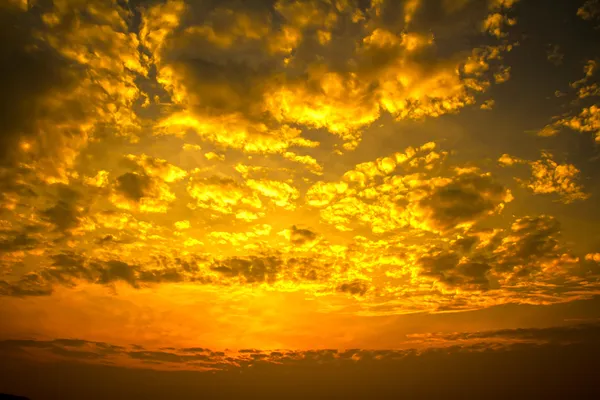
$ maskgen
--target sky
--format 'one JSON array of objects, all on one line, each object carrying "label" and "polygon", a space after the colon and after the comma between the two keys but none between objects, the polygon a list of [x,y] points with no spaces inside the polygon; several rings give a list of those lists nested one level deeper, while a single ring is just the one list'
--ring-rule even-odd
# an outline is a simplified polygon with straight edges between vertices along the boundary
[{"label": "sky", "polygon": [[238,398],[255,392],[275,396],[313,396],[303,382],[312,381],[323,398],[377,398],[365,387],[378,386],[385,395],[434,396],[454,390],[470,397],[503,378],[529,393],[540,393],[536,381],[555,394],[569,386],[591,390],[600,349],[600,6],[599,0],[125,0],[4,0],[0,2],[0,242],[0,355],[11,362],[1,367],[0,392],[47,398],[194,398],[200,393],[217,398]]}]

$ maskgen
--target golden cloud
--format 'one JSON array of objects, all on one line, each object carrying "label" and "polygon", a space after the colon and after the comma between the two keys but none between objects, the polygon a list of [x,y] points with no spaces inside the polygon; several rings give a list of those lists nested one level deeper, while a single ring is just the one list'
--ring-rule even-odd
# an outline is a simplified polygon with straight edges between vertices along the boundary
[{"label": "golden cloud", "polygon": [[[474,94],[490,86],[483,76],[462,76],[461,67],[466,61],[457,54],[434,64],[424,64],[419,57],[425,53],[436,53],[435,36],[408,29],[398,35],[385,25],[382,9],[393,9],[387,2],[375,3],[363,13],[354,2],[275,2],[274,13],[262,7],[241,6],[235,9],[215,8],[210,10],[202,26],[181,22],[182,13],[190,6],[171,1],[145,9],[140,40],[153,54],[152,59],[157,68],[157,80],[169,94],[170,99],[179,111],[172,112],[157,124],[156,133],[182,135],[191,130],[210,142],[251,152],[288,152],[288,147],[312,145],[292,125],[315,129],[325,129],[343,140],[345,149],[355,149],[361,139],[361,131],[379,118],[382,112],[390,113],[397,119],[419,119],[454,112],[474,102]],[[413,21],[413,16],[423,5],[418,1],[408,1],[400,11],[408,27]],[[490,6],[494,13],[486,18],[503,17],[513,3],[505,2]],[[499,57],[500,51],[511,50],[503,45],[481,55],[481,62]],[[339,46],[347,61],[334,58],[325,51],[332,46]],[[507,68],[496,73],[496,83],[508,80]],[[349,18],[353,28],[345,33],[338,28]],[[321,60],[311,57],[310,52],[319,54]]]},{"label": "golden cloud", "polygon": [[516,178],[516,180],[536,194],[558,194],[563,202],[567,204],[577,200],[585,200],[591,196],[585,192],[583,187],[579,182],[580,171],[573,164],[559,164],[553,160],[553,155],[547,152],[542,152],[542,159],[535,161],[528,161],[519,159],[506,154],[502,155],[499,159],[499,163],[505,166],[510,166],[516,164],[528,164],[531,169],[531,179],[527,180]]}]

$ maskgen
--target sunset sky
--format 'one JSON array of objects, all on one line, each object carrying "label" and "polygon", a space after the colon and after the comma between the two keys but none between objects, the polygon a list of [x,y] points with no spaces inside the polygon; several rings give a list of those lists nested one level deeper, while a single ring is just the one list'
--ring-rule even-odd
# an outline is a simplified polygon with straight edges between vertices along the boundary
[{"label": "sunset sky", "polygon": [[[424,379],[411,363],[477,371],[489,357],[507,357],[501,363],[564,353],[573,365],[586,366],[585,354],[600,354],[600,194],[600,1],[594,0],[0,0],[0,356],[12,362],[3,366],[0,391],[48,399],[118,398],[110,390],[132,390],[119,376],[159,386],[160,378],[181,392],[173,398],[186,398],[202,384],[207,394],[235,379],[248,386],[254,373],[257,387],[276,376],[349,376],[363,369],[392,380],[396,371],[413,371],[416,383]],[[102,394],[80,383],[95,376],[115,386]],[[69,389],[55,382],[75,372],[83,380]],[[58,377],[29,384],[24,375],[42,376],[50,371]],[[147,393],[133,392],[126,398],[153,398]]]}]

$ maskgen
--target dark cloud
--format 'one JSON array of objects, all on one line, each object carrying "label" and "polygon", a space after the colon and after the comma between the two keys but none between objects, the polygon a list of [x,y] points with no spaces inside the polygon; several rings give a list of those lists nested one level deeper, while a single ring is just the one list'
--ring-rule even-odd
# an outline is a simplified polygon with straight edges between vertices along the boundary
[{"label": "dark cloud", "polygon": [[484,262],[479,262],[471,260],[466,261],[462,260],[460,255],[456,253],[440,251],[441,252],[423,257],[419,259],[419,265],[421,266],[423,275],[432,277],[439,280],[447,285],[466,288],[487,289],[489,285],[489,281],[486,274],[491,270],[492,266]]},{"label": "dark cloud", "polygon": [[100,274],[97,283],[106,284],[118,281],[123,281],[129,283],[132,287],[137,287],[135,271],[138,267],[130,265],[124,262],[116,260],[105,262],[103,266],[97,265],[96,267]]},{"label": "dark cloud", "polygon": [[16,7],[0,7],[0,54],[11,62],[2,62],[0,68],[0,87],[4,88],[0,101],[0,123],[2,130],[0,137],[0,166],[14,166],[21,154],[19,140],[33,137],[38,134],[38,119],[46,118],[43,101],[59,89],[70,85],[74,82],[68,63],[57,53],[36,38],[34,29],[41,24],[34,13],[24,13]]},{"label": "dark cloud", "polygon": [[302,245],[308,242],[311,242],[315,240],[317,236],[317,234],[308,229],[303,229],[299,228],[294,225],[291,230],[290,236],[290,240],[292,244],[298,245]]},{"label": "dark cloud", "polygon": [[430,221],[439,229],[446,230],[451,229],[462,223],[467,223],[495,210],[506,198],[508,192],[506,188],[492,179],[489,175],[467,174],[462,174],[453,179],[449,184],[436,188],[418,203],[420,207],[431,211]]},{"label": "dark cloud", "polygon": [[152,186],[152,179],[146,175],[133,172],[129,172],[122,175],[117,178],[116,190],[125,195],[128,199],[139,202],[144,197],[145,197]]},{"label": "dark cloud", "polygon": [[0,280],[0,296],[12,296],[16,297],[37,296],[47,296],[52,294],[52,287],[45,282],[36,274],[28,274],[15,282],[8,282]]},{"label": "dark cloud", "polygon": [[354,295],[365,295],[369,288],[368,283],[362,280],[354,280],[354,281],[343,283],[337,286],[336,290],[340,292],[345,292]]},{"label": "dark cloud", "polygon": [[185,363],[193,361],[211,361],[211,355],[207,354],[182,355],[170,352],[158,351],[136,351],[127,353],[128,356],[134,359],[163,363]]},{"label": "dark cloud", "polygon": [[502,249],[500,264],[502,269],[508,270],[520,265],[524,266],[522,273],[524,274],[536,269],[537,262],[544,260],[555,259],[559,258],[562,254],[558,239],[560,231],[560,223],[553,217],[545,215],[535,217],[525,217],[517,220],[512,226],[509,235],[509,239]]},{"label": "dark cloud", "polygon": [[71,279],[83,279],[90,282],[94,279],[92,271],[87,268],[85,258],[73,252],[68,252],[51,256],[53,262],[51,267],[41,271],[41,275],[50,281],[55,281],[64,284],[71,284]]},{"label": "dark cloud", "polygon": [[125,349],[123,347],[101,342],[96,342],[78,339],[57,339],[49,341],[23,340],[7,340],[0,342],[0,353],[11,354],[21,354],[29,348],[34,348],[46,350],[52,354],[69,359],[82,360],[98,360],[106,358],[108,356],[122,353]]},{"label": "dark cloud", "polygon": [[419,339],[438,341],[443,341],[451,343],[459,341],[469,341],[495,339],[503,339],[515,341],[523,341],[532,342],[538,344],[565,344],[579,343],[600,344],[600,324],[596,323],[584,323],[586,324],[569,325],[546,328],[523,328],[476,332],[446,333],[440,333],[421,335],[414,335]]},{"label": "dark cloud", "polygon": [[458,239],[453,243],[453,247],[454,247],[459,251],[462,253],[466,253],[470,252],[473,247],[479,240],[476,236],[466,236],[468,237],[463,237]]},{"label": "dark cloud", "polygon": [[[442,340],[444,345],[424,349],[390,350],[346,349],[255,351],[227,355],[222,352],[199,354],[182,354],[184,349],[167,351],[136,350],[95,342],[74,339],[47,341],[25,340],[0,340],[0,353],[7,362],[0,364],[0,384],[9,391],[43,399],[43,393],[67,377],[74,385],[58,387],[55,398],[70,399],[84,398],[93,400],[123,396],[134,398],[238,398],[244,396],[271,398],[469,398],[478,390],[487,398],[593,398],[600,393],[596,374],[600,352],[600,326],[595,324],[543,328],[428,335]],[[61,363],[39,364],[25,359],[28,348],[47,352],[63,359]],[[125,369],[114,363],[110,368],[102,367],[118,357],[130,358]],[[162,366],[187,370],[174,373],[148,369]],[[99,395],[93,383],[101,380],[102,390]],[[212,372],[194,372],[198,368],[209,368]],[[132,361],[139,361],[138,367],[131,367]],[[106,353],[108,347],[114,353]]]},{"label": "dark cloud", "polygon": [[242,258],[236,257],[221,261],[211,266],[211,269],[228,277],[234,277],[241,276],[249,283],[269,282],[271,283],[275,281],[277,274],[282,269],[282,260],[276,257],[254,257]]},{"label": "dark cloud", "polygon": [[80,209],[80,205],[79,202],[82,196],[76,191],[66,186],[60,185],[58,191],[58,200],[55,205],[41,212],[42,216],[48,221],[55,225],[56,229],[65,233],[79,225],[84,214]]},{"label": "dark cloud", "polygon": [[75,227],[80,223],[80,214],[75,205],[61,200],[54,205],[54,206],[43,211],[42,214],[47,220],[55,225],[58,230],[62,231],[66,231]]},{"label": "dark cloud", "polygon": [[481,242],[475,232],[470,232],[473,236],[468,235],[451,243],[448,248],[433,248],[419,258],[417,263],[421,269],[421,275],[426,276],[450,286],[467,290],[471,289],[478,290],[497,289],[501,288],[500,280],[510,277],[504,284],[529,281],[535,277],[540,280],[551,280],[553,275],[543,276],[543,266],[550,262],[561,266],[561,273],[568,273],[574,276],[584,276],[588,279],[595,279],[596,268],[582,258],[577,258],[560,243],[560,225],[555,218],[544,215],[534,217],[524,217],[516,220],[507,231],[495,233],[484,246],[475,244]]},{"label": "dark cloud", "polygon": [[2,234],[14,237],[6,239],[0,241],[0,252],[9,252],[21,250],[26,250],[34,248],[40,243],[37,239],[29,237],[27,234],[19,232],[2,232]]},{"label": "dark cloud", "polygon": [[181,271],[174,268],[170,268],[168,269],[145,270],[139,272],[138,280],[141,282],[157,283],[166,282],[182,282],[185,278]]}]

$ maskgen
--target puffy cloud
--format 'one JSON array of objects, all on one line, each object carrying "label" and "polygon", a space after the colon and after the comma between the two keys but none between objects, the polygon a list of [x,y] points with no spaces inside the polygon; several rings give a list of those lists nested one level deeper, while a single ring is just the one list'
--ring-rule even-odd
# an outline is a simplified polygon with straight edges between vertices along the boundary
[{"label": "puffy cloud", "polygon": [[170,163],[163,159],[149,156],[145,154],[138,156],[130,154],[126,156],[127,160],[131,161],[142,169],[143,169],[144,173],[152,177],[157,177],[168,183],[176,182],[186,177],[188,172]]},{"label": "puffy cloud", "polygon": [[495,101],[493,100],[487,100],[479,107],[483,110],[492,110],[495,104]]},{"label": "puffy cloud", "polygon": [[552,160],[550,154],[544,153],[542,160],[535,161],[531,163],[533,179],[526,184],[534,193],[546,194],[551,193],[558,193],[566,204],[578,200],[585,200],[590,196],[583,192],[583,188],[577,182],[580,171],[573,165],[569,164],[559,164]]},{"label": "puffy cloud", "polygon": [[[46,167],[44,173],[62,180],[64,177],[61,162],[69,163],[72,159],[71,146],[77,146],[86,136],[85,120],[80,117],[82,110],[76,103],[68,103],[76,88],[79,77],[75,71],[69,68],[69,62],[46,43],[37,38],[32,28],[34,21],[30,15],[17,9],[3,9],[0,12],[2,28],[0,32],[1,44],[0,52],[11,55],[12,62],[4,63],[0,75],[1,83],[5,90],[1,100],[1,119],[4,127],[0,147],[0,162],[2,167],[15,166],[18,162],[35,160]],[[65,135],[72,128],[71,135]],[[74,139],[68,141],[69,136]]]},{"label": "puffy cloud", "polygon": [[488,289],[490,284],[487,275],[491,269],[490,265],[483,262],[466,261],[462,263],[459,254],[448,252],[436,252],[420,258],[418,262],[422,270],[423,276],[429,276],[449,286],[458,286],[464,289],[469,288]]},{"label": "puffy cloud", "polygon": [[51,286],[45,285],[42,279],[37,274],[27,274],[16,282],[7,282],[0,279],[0,295],[5,296],[13,296],[17,297],[32,296],[47,296],[51,294],[52,290]]},{"label": "puffy cloud", "polygon": [[600,107],[596,105],[594,105],[585,108],[584,107],[578,115],[559,120],[558,124],[580,132],[589,132],[595,134],[595,142],[600,142]]},{"label": "puffy cloud", "polygon": [[542,159],[534,161],[530,161],[522,160],[506,154],[502,155],[499,159],[499,163],[505,166],[510,166],[516,164],[528,164],[531,169],[531,179],[527,180],[516,178],[517,181],[537,194],[558,194],[563,202],[567,204],[577,200],[586,200],[590,195],[584,192],[582,185],[578,183],[580,171],[573,164],[559,164],[553,160],[552,155],[547,152],[542,152]]},{"label": "puffy cloud", "polygon": [[516,19],[510,18],[505,15],[498,13],[495,13],[488,15],[483,24],[483,28],[484,32],[487,32],[496,37],[501,38],[508,35],[502,30],[506,26],[511,26],[516,24]]},{"label": "puffy cloud", "polygon": [[429,187],[429,193],[418,195],[418,200],[415,205],[409,204],[409,208],[413,215],[412,219],[420,220],[424,228],[434,230],[446,230],[462,226],[471,226],[477,219],[500,211],[506,202],[510,202],[512,198],[509,191],[493,180],[489,174],[467,173],[458,176],[447,182],[441,183],[433,182],[433,187]]},{"label": "puffy cloud", "polygon": [[364,281],[358,280],[353,280],[355,281],[340,284],[336,289],[341,292],[345,292],[354,295],[363,295],[367,292],[369,288],[368,284]]},{"label": "puffy cloud", "polygon": [[283,157],[291,161],[305,165],[312,172],[318,175],[322,175],[322,167],[315,158],[308,155],[299,155],[293,152],[284,152]]},{"label": "puffy cloud", "polygon": [[317,237],[316,233],[308,229],[299,228],[294,225],[289,232],[289,239],[292,244],[297,245],[303,245],[307,243],[313,243]]},{"label": "puffy cloud", "polygon": [[593,97],[597,97],[600,92],[597,82],[589,82],[594,78],[599,66],[598,60],[588,60],[583,67],[584,75],[581,79],[570,83],[570,87],[575,99],[571,101],[568,111],[557,116],[553,117],[553,121],[538,132],[538,136],[553,136],[557,134],[561,128],[568,128],[575,131],[590,133],[594,134],[596,142],[600,142],[600,107]]},{"label": "puffy cloud", "polygon": [[130,162],[133,171],[124,173],[115,179],[112,189],[111,200],[117,207],[128,210],[134,210],[142,212],[157,212],[162,213],[166,212],[169,206],[176,198],[175,194],[170,189],[169,184],[180,180],[187,176],[187,172],[165,160],[148,156],[144,154],[137,156],[129,154],[125,157],[125,161]]},{"label": "puffy cloud", "polygon": [[[157,68],[157,79],[177,107],[156,126],[156,133],[182,135],[191,130],[207,141],[249,152],[288,153],[291,146],[313,146],[294,126],[326,130],[342,139],[346,149],[356,148],[361,137],[361,130],[376,121],[384,111],[399,119],[419,119],[454,112],[474,102],[474,92],[485,90],[489,85],[484,76],[462,76],[461,67],[465,61],[455,54],[436,62],[423,61],[422,54],[435,54],[438,50],[434,35],[426,33],[427,17],[415,19],[421,9],[429,10],[427,2],[407,1],[400,6],[387,2],[375,2],[365,10],[353,2],[306,2],[301,4],[280,0],[270,9],[259,3],[253,6],[235,3],[205,9],[206,19],[200,22],[183,19],[183,15],[197,7],[174,1],[156,4],[145,9],[142,16],[141,42],[152,54],[152,60]],[[504,13],[514,4],[505,2],[480,11],[477,18],[514,24]],[[483,54],[482,62],[495,58],[511,46],[498,46],[494,52]],[[400,35],[390,23],[394,15],[407,26]],[[463,7],[450,7],[454,13],[461,13]],[[498,31],[500,22],[490,26],[489,30]]]},{"label": "puffy cloud", "polygon": [[283,182],[267,180],[260,180],[248,179],[245,184],[256,193],[258,193],[263,196],[270,199],[276,206],[294,210],[295,206],[293,201],[299,197],[298,190],[287,183]]},{"label": "puffy cloud", "polygon": [[274,257],[252,257],[247,259],[237,258],[227,259],[214,264],[211,269],[228,277],[233,277],[242,276],[248,283],[261,282],[274,282],[281,267],[281,261]]},{"label": "puffy cloud", "polygon": [[196,206],[208,210],[223,214],[232,214],[241,219],[251,220],[258,218],[258,213],[262,206],[261,200],[248,188],[232,179],[228,178],[211,177],[207,178],[199,175],[192,175],[188,184],[187,189],[190,196],[196,200]]},{"label": "puffy cloud", "polygon": [[167,184],[161,180],[155,179],[142,173],[132,172],[127,172],[117,178],[111,200],[117,207],[129,210],[138,210],[142,212],[166,212],[170,203],[175,200],[175,196],[170,190]]},{"label": "puffy cloud", "polygon": [[447,172],[439,176],[427,172],[436,166],[440,169],[446,154],[436,152],[434,143],[427,144],[416,150],[412,148],[407,149],[405,153],[397,153],[391,157],[384,157],[372,162],[359,164],[352,170],[346,172],[341,182],[320,182],[311,187],[306,194],[307,204],[317,207],[325,207],[320,212],[322,220],[341,227],[356,223],[371,225],[373,232],[378,233],[396,230],[407,226],[433,232],[442,232],[458,228],[467,228],[485,216],[499,212],[512,199],[510,191],[494,181],[493,177],[488,173],[484,173],[475,168],[447,168]]},{"label": "puffy cloud", "polygon": [[511,166],[518,163],[522,163],[524,161],[520,159],[515,157],[508,154],[503,154],[498,160],[499,163],[504,166]]},{"label": "puffy cloud", "polygon": [[3,137],[1,158],[4,166],[27,165],[45,183],[68,183],[74,176],[73,168],[80,152],[95,137],[106,135],[135,137],[140,122],[132,108],[140,92],[135,83],[135,79],[146,74],[138,49],[136,34],[129,32],[128,21],[131,15],[115,2],[64,2],[39,4],[35,12],[22,12],[27,10],[3,9],[0,18],[6,19],[1,34],[4,48],[0,49],[3,54],[11,54],[12,62],[6,65],[1,74],[6,92],[2,100],[8,103],[2,106],[5,131]]},{"label": "puffy cloud", "polygon": [[597,19],[600,15],[600,2],[597,0],[587,0],[577,11],[577,15],[585,20],[590,20]]}]

